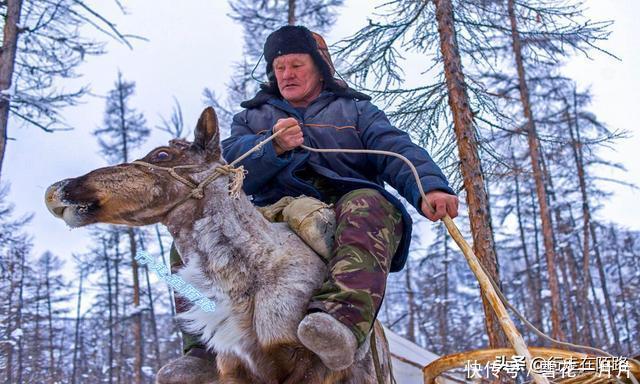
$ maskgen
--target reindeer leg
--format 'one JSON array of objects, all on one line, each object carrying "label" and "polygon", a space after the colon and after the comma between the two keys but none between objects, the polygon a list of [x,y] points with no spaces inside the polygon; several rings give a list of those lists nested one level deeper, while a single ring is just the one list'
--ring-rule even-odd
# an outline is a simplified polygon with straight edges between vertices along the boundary
[{"label": "reindeer leg", "polygon": [[321,384],[327,382],[338,382],[334,380],[327,381],[328,377],[333,376],[333,372],[326,368],[319,358],[314,354],[306,349],[301,348],[297,348],[290,354],[290,366],[294,367],[292,372],[282,381],[282,384],[296,384],[300,383],[311,384]]},{"label": "reindeer leg", "polygon": [[217,361],[220,377],[218,381],[221,384],[279,384],[276,382],[268,382],[253,375],[242,360],[232,355],[224,355],[218,354]]}]

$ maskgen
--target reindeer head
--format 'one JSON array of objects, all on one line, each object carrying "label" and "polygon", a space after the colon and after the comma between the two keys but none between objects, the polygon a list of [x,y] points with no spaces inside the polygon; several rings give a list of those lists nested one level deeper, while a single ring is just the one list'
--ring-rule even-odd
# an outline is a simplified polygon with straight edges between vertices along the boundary
[{"label": "reindeer head", "polygon": [[[83,176],[60,181],[50,186],[45,193],[45,202],[50,212],[55,216],[62,219],[71,227],[78,227],[96,223],[123,224],[133,226],[140,226],[160,222],[175,207],[176,203],[188,197],[192,189],[172,176],[166,170],[132,163],[125,163],[97,169]],[[193,144],[180,139],[172,139],[167,146],[157,147],[140,160],[155,166],[168,168],[191,165],[189,169],[175,169],[177,173],[188,180],[190,174],[209,172],[217,165],[222,165],[219,137],[218,121],[214,110],[210,107],[203,111],[198,121]]]}]

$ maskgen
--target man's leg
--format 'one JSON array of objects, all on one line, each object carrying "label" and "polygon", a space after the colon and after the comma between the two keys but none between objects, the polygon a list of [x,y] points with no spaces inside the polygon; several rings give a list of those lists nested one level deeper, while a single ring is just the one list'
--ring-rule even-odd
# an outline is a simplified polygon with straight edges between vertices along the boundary
[{"label": "man's leg", "polygon": [[[403,230],[401,213],[377,191],[372,189],[359,189],[346,194],[336,203],[336,231],[332,257],[329,263],[329,277],[312,299],[309,306],[309,312],[320,312],[307,315],[299,328],[298,334],[305,345],[321,357],[327,366],[336,370],[349,363],[348,359],[340,363],[342,356],[335,358],[335,343],[323,343],[327,336],[321,328],[333,328],[339,334],[344,334],[339,325],[331,327],[330,323],[335,319],[353,334],[358,346],[364,342],[372,326],[382,302],[391,261],[400,241]],[[349,350],[345,356],[351,354]]]},{"label": "man's leg", "polygon": [[[215,354],[208,352],[200,342],[197,336],[182,331],[183,350],[184,356],[171,361],[162,367],[158,372],[156,378],[156,384],[178,384],[187,383],[204,384],[215,383],[215,379],[218,377],[215,365]],[[172,243],[170,254],[171,273],[176,274],[184,265],[180,256],[174,244]],[[177,314],[185,312],[189,309],[192,304],[187,300],[178,295],[174,295],[174,301]]]}]

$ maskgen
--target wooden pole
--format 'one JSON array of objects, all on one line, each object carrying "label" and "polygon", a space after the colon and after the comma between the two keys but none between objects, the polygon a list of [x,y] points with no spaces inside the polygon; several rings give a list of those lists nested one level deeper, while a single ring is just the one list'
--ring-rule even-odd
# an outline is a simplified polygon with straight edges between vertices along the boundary
[{"label": "wooden pole", "polygon": [[450,234],[463,253],[472,271],[476,277],[485,296],[498,317],[499,322],[507,337],[517,354],[525,357],[529,373],[535,382],[539,384],[549,384],[548,380],[544,377],[534,372],[531,367],[532,356],[523,338],[516,328],[505,307],[496,292],[489,278],[481,266],[472,249],[466,241],[453,221],[450,216],[446,215],[442,220]]}]

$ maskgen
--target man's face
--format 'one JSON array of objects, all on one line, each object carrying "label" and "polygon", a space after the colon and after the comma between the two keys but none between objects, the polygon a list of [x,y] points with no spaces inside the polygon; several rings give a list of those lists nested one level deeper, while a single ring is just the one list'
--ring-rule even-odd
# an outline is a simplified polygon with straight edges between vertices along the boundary
[{"label": "man's face", "polygon": [[305,107],[319,95],[322,90],[322,78],[311,57],[309,54],[297,54],[289,54],[280,56],[274,59],[273,66],[279,90],[283,97],[295,107]]}]

